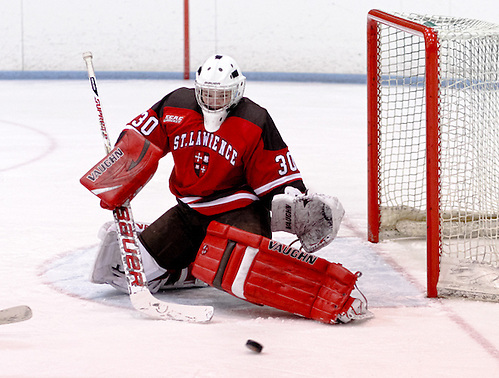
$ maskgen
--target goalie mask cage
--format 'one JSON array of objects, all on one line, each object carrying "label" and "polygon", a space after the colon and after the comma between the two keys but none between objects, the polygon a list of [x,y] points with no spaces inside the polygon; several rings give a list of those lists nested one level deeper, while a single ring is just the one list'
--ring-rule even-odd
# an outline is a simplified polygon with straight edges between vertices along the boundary
[{"label": "goalie mask cage", "polygon": [[499,32],[498,25],[467,19],[435,16],[407,15],[394,15],[372,9],[368,15],[368,237],[371,242],[397,237],[426,237],[427,255],[427,295],[431,297],[453,295],[498,301],[499,297]]}]

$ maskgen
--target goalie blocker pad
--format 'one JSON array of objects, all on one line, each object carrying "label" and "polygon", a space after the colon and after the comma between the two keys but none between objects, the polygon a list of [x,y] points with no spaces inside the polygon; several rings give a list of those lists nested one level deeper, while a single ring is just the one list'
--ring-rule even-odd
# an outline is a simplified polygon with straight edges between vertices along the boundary
[{"label": "goalie blocker pad", "polygon": [[124,204],[127,200],[131,200],[153,176],[158,166],[158,162],[162,155],[162,151],[148,140],[141,134],[132,129],[128,129],[123,134],[115,146],[110,153],[87,172],[80,180],[81,184],[101,199],[101,206],[108,209],[114,209]]},{"label": "goalie blocker pad", "polygon": [[354,299],[350,295],[360,273],[354,274],[342,266],[267,238],[216,222],[211,222],[208,228],[207,234],[198,252],[192,271],[194,276],[211,285],[240,298],[256,304],[265,305],[330,324],[337,322],[337,316],[347,311]]}]

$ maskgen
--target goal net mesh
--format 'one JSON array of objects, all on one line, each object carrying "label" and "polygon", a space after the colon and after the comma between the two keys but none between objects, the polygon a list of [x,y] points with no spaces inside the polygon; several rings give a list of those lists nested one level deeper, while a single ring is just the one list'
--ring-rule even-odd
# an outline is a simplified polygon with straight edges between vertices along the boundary
[{"label": "goal net mesh", "polygon": [[[499,55],[499,26],[475,20],[410,14],[398,16],[432,28],[437,31],[439,47],[439,156],[441,265],[440,266],[439,294],[454,294],[497,300],[499,293]],[[380,84],[378,94],[379,146],[379,199],[381,208],[380,221],[382,239],[401,236],[424,237],[426,232],[426,112],[425,89],[425,42],[423,37],[380,23],[378,31],[379,47],[378,55]]]}]

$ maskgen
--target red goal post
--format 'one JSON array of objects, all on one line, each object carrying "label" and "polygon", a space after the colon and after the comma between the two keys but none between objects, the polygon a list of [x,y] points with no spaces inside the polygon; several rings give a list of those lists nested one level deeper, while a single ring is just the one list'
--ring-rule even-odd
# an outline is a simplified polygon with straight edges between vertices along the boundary
[{"label": "red goal post", "polygon": [[378,10],[371,10],[368,15],[367,37],[368,59],[367,71],[368,95],[368,240],[375,243],[379,241],[380,216],[378,182],[379,173],[378,168],[379,144],[378,145],[379,122],[377,102],[379,89],[378,28],[380,23],[394,27],[424,38],[426,53],[426,110],[427,114],[426,125],[428,131],[427,136],[427,264],[427,296],[436,298],[437,294],[436,286],[439,272],[439,256],[440,244],[438,232],[439,207],[438,184],[438,91],[439,82],[438,75],[438,42],[436,34],[431,28]]}]

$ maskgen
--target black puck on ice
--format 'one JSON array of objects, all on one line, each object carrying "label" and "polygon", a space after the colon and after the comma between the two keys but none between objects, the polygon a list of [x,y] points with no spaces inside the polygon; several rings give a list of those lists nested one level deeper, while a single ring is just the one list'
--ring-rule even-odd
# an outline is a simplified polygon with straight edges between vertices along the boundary
[{"label": "black puck on ice", "polygon": [[246,347],[252,351],[256,353],[260,353],[262,351],[263,347],[261,344],[253,340],[248,339],[246,343]]}]

